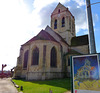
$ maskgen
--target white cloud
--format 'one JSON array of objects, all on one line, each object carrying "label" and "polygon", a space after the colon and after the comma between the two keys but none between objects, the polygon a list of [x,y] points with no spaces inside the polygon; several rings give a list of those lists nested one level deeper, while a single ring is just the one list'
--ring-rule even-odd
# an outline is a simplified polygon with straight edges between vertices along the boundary
[{"label": "white cloud", "polygon": [[[72,6],[70,6],[70,10],[74,16],[75,17],[76,33],[78,33],[79,31],[85,31],[82,33],[87,34],[88,32],[87,31],[88,31],[88,22],[87,22],[87,14],[86,14],[86,10],[85,9],[81,7],[81,5],[84,5],[85,3],[82,3],[82,2],[84,2],[84,0],[82,0],[82,2],[81,1],[80,2],[78,2],[79,0],[74,1],[77,2],[77,3],[73,3]],[[99,20],[99,18],[97,14],[93,14],[93,22],[95,27],[95,22]],[[77,3],[79,4],[81,2],[82,4],[80,4],[80,6],[79,5],[77,5]]]},{"label": "white cloud", "polygon": [[[19,55],[19,51],[20,45],[24,43],[35,35],[42,29],[44,29],[44,25],[45,26],[50,24],[50,15],[53,10],[56,6],[58,2],[62,2],[60,3],[65,4],[66,2],[70,2],[70,0],[34,0],[33,4],[34,8],[30,14],[26,4],[25,5],[24,0],[0,0],[0,33],[1,31],[0,38],[0,44],[1,42],[0,51],[0,66],[2,63],[7,65],[9,66],[4,69],[8,69],[16,65],[17,57]],[[77,32],[81,30],[79,29],[87,29],[87,25],[86,21],[85,10],[83,10],[79,7],[75,6],[70,6],[69,5],[70,9],[75,17],[76,23],[76,30]],[[84,1],[82,0],[75,0],[79,5],[80,6],[84,5]],[[51,7],[52,4],[54,4],[55,5]]]},{"label": "white cloud", "polygon": [[99,21],[99,17],[98,14],[93,14],[93,21],[95,22]]},{"label": "white cloud", "polygon": [[1,42],[0,51],[0,67],[1,69],[1,64],[5,64],[9,65],[4,69],[9,69],[16,65],[17,58],[19,54],[20,45],[24,43],[38,33],[41,29],[41,28],[37,27],[41,24],[39,15],[38,14],[36,10],[32,11],[32,13],[29,13],[27,7],[23,1],[24,0],[0,0],[0,33],[1,31],[0,36],[0,44]]},{"label": "white cloud", "polygon": [[79,3],[79,6],[85,5],[85,0],[72,0],[75,1],[78,5]]},{"label": "white cloud", "polygon": [[[35,9],[36,12],[37,10],[37,14],[38,13],[40,17],[41,23],[40,27],[43,27],[44,29],[45,26],[50,24],[50,19],[51,21],[50,17],[51,19],[51,14],[59,2],[63,4],[68,3],[66,2],[70,2],[70,0],[34,0],[33,5]],[[41,5],[40,3],[41,1]]]},{"label": "white cloud", "polygon": [[[97,31],[98,31],[95,27],[95,21],[96,23],[99,19],[99,18],[98,14],[93,14],[93,24],[94,32]],[[84,34],[88,34],[88,29],[85,31],[84,32]],[[84,29],[84,27],[82,28]],[[88,24],[87,23],[87,25],[88,25]]]},{"label": "white cloud", "polygon": [[85,32],[84,30],[84,34],[89,34],[87,29]]},{"label": "white cloud", "polygon": [[[45,21],[44,22],[46,23],[46,20],[48,20],[48,19],[46,16],[46,12],[44,16],[41,12],[40,14],[40,12],[44,7],[46,11],[48,11],[45,7],[49,6],[51,4],[61,2],[63,4],[70,1],[71,0],[34,0],[33,4],[34,8],[34,9],[30,14],[29,11],[26,4],[25,5],[24,0],[0,0],[0,33],[1,31],[0,38],[0,44],[1,42],[0,51],[0,66],[3,63],[8,65],[7,70],[10,66],[10,68],[16,65],[17,57],[19,55],[19,51],[20,45],[24,43],[39,32],[42,28],[44,26],[40,27],[40,26],[43,21],[42,19],[47,18]],[[44,18],[41,18],[41,14],[42,16]],[[50,7],[49,8],[50,10]],[[49,22],[50,20],[48,21]]]},{"label": "white cloud", "polygon": [[6,69],[10,68],[9,69],[16,65],[17,57],[19,54],[20,45],[24,43],[35,35],[42,29],[44,28],[40,27],[41,23],[41,14],[39,13],[41,9],[53,3],[61,2],[62,4],[66,2],[68,2],[71,0],[48,0],[50,1],[46,0],[34,0],[33,4],[34,8],[32,12],[30,14],[27,6],[24,2],[24,0],[0,0],[0,32],[1,30],[0,39],[0,44],[1,42],[0,51],[0,66],[1,64],[5,64],[10,65],[5,68],[5,69],[8,68]]},{"label": "white cloud", "polygon": [[86,12],[85,10],[80,7],[77,7],[77,4],[74,3],[71,7],[70,5],[70,11],[71,11],[75,18],[76,32],[76,33],[83,29],[84,30],[88,29],[87,23]]},{"label": "white cloud", "polygon": [[[4,69],[9,69],[16,65],[17,58],[19,54],[20,45],[24,43],[35,35],[42,29],[44,28],[40,27],[41,23],[40,13],[39,15],[39,13],[42,8],[54,2],[59,2],[63,3],[66,2],[66,1],[66,0],[58,0],[59,1],[55,0],[34,0],[33,5],[34,5],[34,9],[30,14],[27,6],[24,2],[24,0],[0,0],[0,32],[1,30],[0,39],[0,44],[1,42],[0,51],[0,66],[1,64],[5,64],[9,65]],[[69,1],[71,0],[67,0],[68,2]]]},{"label": "white cloud", "polygon": [[33,5],[35,9],[36,7],[37,11],[39,11],[44,7],[53,3],[58,3],[59,2],[63,4],[66,2],[69,2],[71,0],[34,0]]}]

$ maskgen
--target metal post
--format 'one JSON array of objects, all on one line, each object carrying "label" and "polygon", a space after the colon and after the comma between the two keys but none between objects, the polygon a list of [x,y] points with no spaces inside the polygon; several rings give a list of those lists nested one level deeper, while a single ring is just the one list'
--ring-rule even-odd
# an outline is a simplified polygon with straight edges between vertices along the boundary
[{"label": "metal post", "polygon": [[96,53],[95,40],[94,34],[93,23],[92,18],[91,7],[90,0],[86,0],[86,4],[87,12],[88,23],[89,37],[89,42],[90,54],[92,54]]}]

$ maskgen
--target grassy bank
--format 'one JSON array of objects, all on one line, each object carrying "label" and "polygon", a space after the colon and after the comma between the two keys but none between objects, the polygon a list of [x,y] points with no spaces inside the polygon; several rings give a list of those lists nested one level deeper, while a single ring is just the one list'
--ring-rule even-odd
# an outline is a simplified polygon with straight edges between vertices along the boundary
[{"label": "grassy bank", "polygon": [[[53,92],[54,93],[63,93],[70,90],[70,79],[68,78],[64,79],[57,79],[53,80],[39,81],[32,81],[18,80],[12,80],[18,85],[20,86],[18,87],[23,86],[23,93],[49,93],[50,88]],[[17,89],[20,90],[20,88]]]}]

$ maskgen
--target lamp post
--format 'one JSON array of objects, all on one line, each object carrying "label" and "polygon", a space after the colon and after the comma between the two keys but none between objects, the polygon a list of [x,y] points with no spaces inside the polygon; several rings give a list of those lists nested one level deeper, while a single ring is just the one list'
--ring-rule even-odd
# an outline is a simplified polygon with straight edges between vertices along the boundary
[{"label": "lamp post", "polygon": [[90,54],[92,54],[96,53],[95,40],[94,34],[93,23],[92,18],[91,7],[90,0],[86,0],[86,4],[87,14],[88,23],[89,37],[89,42]]}]

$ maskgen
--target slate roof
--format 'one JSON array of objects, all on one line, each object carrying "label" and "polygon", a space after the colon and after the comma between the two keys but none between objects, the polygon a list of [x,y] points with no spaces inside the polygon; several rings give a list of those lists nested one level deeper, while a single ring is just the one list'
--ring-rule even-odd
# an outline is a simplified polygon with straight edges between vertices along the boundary
[{"label": "slate roof", "polygon": [[29,44],[34,41],[37,40],[48,40],[53,41],[58,43],[58,41],[57,41],[48,33],[44,30],[41,30],[39,34],[28,41],[21,46]]},{"label": "slate roof", "polygon": [[82,35],[84,36],[73,37],[71,40],[71,46],[77,46],[88,45],[89,43],[88,39],[88,35]]}]

